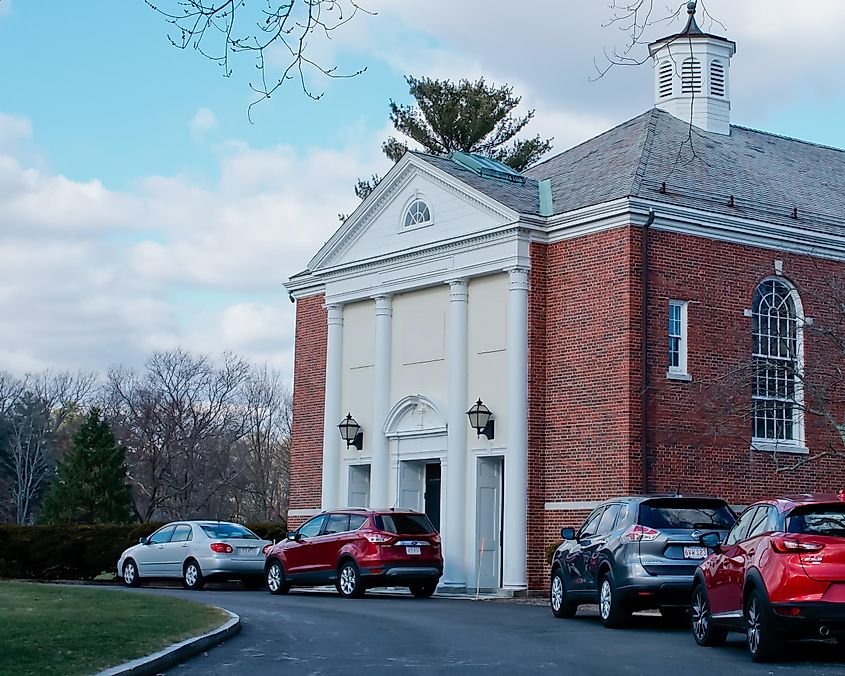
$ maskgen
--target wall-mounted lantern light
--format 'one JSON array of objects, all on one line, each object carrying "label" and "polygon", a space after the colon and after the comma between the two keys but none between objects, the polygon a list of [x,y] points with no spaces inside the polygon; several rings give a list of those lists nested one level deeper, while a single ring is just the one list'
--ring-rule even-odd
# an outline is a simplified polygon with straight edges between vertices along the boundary
[{"label": "wall-mounted lantern light", "polygon": [[342,439],[346,442],[347,448],[353,446],[360,451],[363,447],[363,433],[360,426],[351,415],[349,412],[346,417],[338,426]]},{"label": "wall-mounted lantern light", "polygon": [[489,440],[494,439],[494,422],[492,418],[492,414],[488,407],[484,405],[480,397],[477,402],[467,412],[471,426],[475,429],[479,438],[482,434]]}]

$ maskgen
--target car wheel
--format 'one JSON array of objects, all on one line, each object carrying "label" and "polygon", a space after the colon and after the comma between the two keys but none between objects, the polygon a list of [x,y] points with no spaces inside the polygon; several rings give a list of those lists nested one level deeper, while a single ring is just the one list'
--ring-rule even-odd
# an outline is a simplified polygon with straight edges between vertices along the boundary
[{"label": "car wheel", "polygon": [[691,625],[694,638],[698,645],[709,647],[721,645],[725,642],[728,633],[725,628],[713,625],[711,612],[706,592],[704,586],[699,584],[694,589],[691,601],[690,610]]},{"label": "car wheel", "polygon": [[600,578],[599,587],[599,610],[600,618],[605,627],[610,628],[618,628],[624,626],[630,616],[630,612],[620,597],[619,593],[616,589],[612,573],[608,571]]},{"label": "car wheel", "polygon": [[274,595],[280,595],[287,594],[290,589],[290,584],[285,581],[285,574],[282,566],[279,561],[273,561],[267,569],[265,578],[266,580],[266,586],[269,592]]},{"label": "car wheel", "polygon": [[780,656],[782,649],[782,642],[783,638],[772,626],[772,622],[768,613],[768,604],[762,591],[755,587],[747,596],[745,604],[745,618],[747,637],[747,645],[753,661],[762,662],[773,660]]},{"label": "car wheel", "polygon": [[570,618],[575,616],[578,608],[578,604],[569,599],[567,592],[562,570],[560,568],[556,568],[552,575],[550,586],[550,603],[551,609],[555,617],[560,618]]},{"label": "car wheel", "polygon": [[123,578],[124,584],[128,587],[137,587],[141,584],[140,576],[138,573],[137,565],[133,559],[129,559],[124,563],[123,570]]},{"label": "car wheel", "polygon": [[365,590],[357,565],[351,561],[345,561],[339,566],[337,578],[336,587],[340,595],[347,598],[359,598],[364,595]]},{"label": "car wheel", "polygon": [[420,583],[408,586],[414,598],[428,598],[432,596],[436,590],[437,584],[436,582],[428,582],[424,583]]},{"label": "car wheel", "polygon": [[183,585],[186,589],[193,590],[198,590],[203,588],[204,584],[204,579],[199,564],[193,560],[189,560],[185,565],[183,572]]}]

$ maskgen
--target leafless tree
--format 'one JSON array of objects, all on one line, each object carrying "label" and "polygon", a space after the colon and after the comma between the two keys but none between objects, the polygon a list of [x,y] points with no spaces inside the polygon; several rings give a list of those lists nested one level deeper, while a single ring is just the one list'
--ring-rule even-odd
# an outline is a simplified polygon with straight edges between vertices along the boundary
[{"label": "leafless tree", "polygon": [[66,425],[86,402],[97,386],[94,374],[81,372],[75,374],[65,371],[45,371],[17,379],[7,374],[0,375],[0,458],[5,470],[4,493],[10,495],[16,523],[23,524],[31,521],[36,503],[47,486],[52,475],[57,457],[65,446],[68,435]]},{"label": "leafless tree", "polygon": [[231,58],[248,53],[254,58],[259,77],[249,85],[256,96],[249,110],[257,103],[270,98],[286,81],[297,80],[305,95],[316,100],[322,97],[322,93],[316,93],[308,79],[313,75],[334,78],[350,78],[364,73],[366,67],[350,72],[340,72],[337,67],[321,64],[311,56],[314,43],[323,40],[330,40],[335,32],[361,13],[374,15],[352,0],[218,0],[144,0],[149,7],[164,17],[171,27],[168,37],[172,45],[183,50],[192,48],[219,65],[227,78],[232,75]]}]

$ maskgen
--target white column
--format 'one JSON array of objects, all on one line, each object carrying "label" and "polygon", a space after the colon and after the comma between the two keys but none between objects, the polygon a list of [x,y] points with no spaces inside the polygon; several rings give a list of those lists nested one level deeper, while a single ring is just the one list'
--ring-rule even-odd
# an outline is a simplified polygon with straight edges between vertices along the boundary
[{"label": "white column", "polygon": [[371,464],[370,505],[377,508],[389,507],[389,472],[388,441],[383,431],[383,427],[390,410],[391,352],[391,336],[392,304],[390,295],[375,296],[375,347],[373,409],[373,421],[371,430],[365,430],[363,442],[371,447]]},{"label": "white column", "polygon": [[332,509],[341,505],[338,498],[342,440],[337,427],[344,415],[341,410],[342,359],[343,345],[343,310],[340,304],[327,305],[328,317],[324,422],[322,478],[322,509]]},{"label": "white column", "polygon": [[509,269],[507,345],[507,387],[508,395],[507,448],[504,470],[504,546],[503,587],[513,589],[527,589],[526,561],[527,549],[527,468],[528,422],[528,270],[523,268]]},{"label": "white column", "polygon": [[465,589],[467,584],[467,568],[465,558],[465,529],[467,490],[466,474],[467,458],[467,420],[465,412],[469,406],[467,399],[468,366],[467,362],[468,344],[468,293],[466,280],[450,281],[450,323],[448,357],[449,376],[447,453],[448,473],[446,477],[446,504],[444,524],[444,558],[445,568],[442,583],[443,588],[459,591]]}]

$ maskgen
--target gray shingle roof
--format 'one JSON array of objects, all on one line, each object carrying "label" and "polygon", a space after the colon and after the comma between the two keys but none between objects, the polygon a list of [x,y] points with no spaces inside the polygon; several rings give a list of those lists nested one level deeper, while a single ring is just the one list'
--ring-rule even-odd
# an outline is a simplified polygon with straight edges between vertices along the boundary
[{"label": "gray shingle roof", "polygon": [[[653,109],[588,141],[527,170],[525,175],[538,180],[549,178],[552,184],[554,213],[558,213],[631,196],[808,229],[845,234],[845,151],[732,125],[730,136],[703,131],[663,111]],[[793,209],[797,209],[797,219],[793,218]]]},{"label": "gray shingle roof", "polygon": [[416,155],[435,167],[446,172],[504,205],[522,214],[539,214],[539,194],[538,181],[533,178],[527,177],[524,184],[501,179],[481,176],[458,164],[451,159],[413,151]]}]

